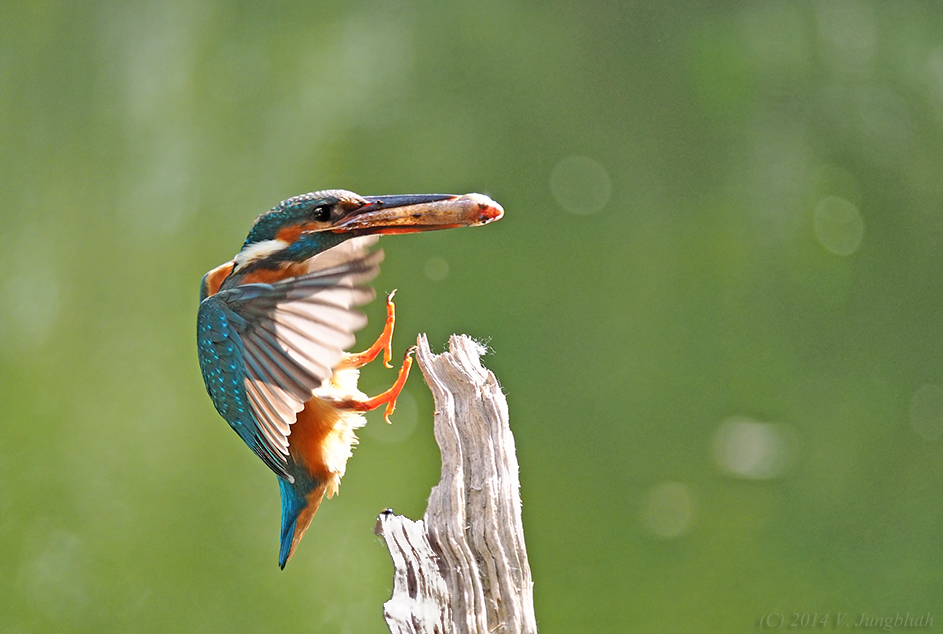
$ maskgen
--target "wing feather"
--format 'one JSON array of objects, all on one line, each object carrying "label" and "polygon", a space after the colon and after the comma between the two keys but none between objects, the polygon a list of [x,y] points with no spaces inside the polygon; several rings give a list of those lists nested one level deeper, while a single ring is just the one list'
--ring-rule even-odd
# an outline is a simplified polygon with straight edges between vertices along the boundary
[{"label": "wing feather", "polygon": [[305,383],[305,372],[303,367],[293,363],[288,363],[290,359],[279,353],[277,349],[272,348],[268,338],[260,337],[250,344],[255,347],[252,355],[258,362],[262,363],[274,382],[278,384],[283,390],[289,393],[298,393],[314,389],[318,386],[313,382]]},{"label": "wing feather", "polygon": [[[254,384],[259,395],[263,397],[270,409],[280,417],[287,417],[301,411],[293,409],[292,402],[289,398],[291,390],[282,388],[280,379],[275,376],[278,372],[273,372],[273,367],[259,362],[258,353],[251,350],[252,343],[248,343],[247,348],[250,352],[246,357],[250,375],[254,375],[259,378]],[[277,428],[287,434],[289,429],[287,424],[279,424],[281,420],[274,420]],[[301,387],[299,391],[305,389]]]},{"label": "wing feather", "polygon": [[258,424],[258,428],[261,432],[266,445],[274,448],[284,455],[287,455],[287,437],[279,432],[272,421],[278,416],[270,410],[270,406],[258,392],[254,383],[247,382],[246,387],[249,400],[255,411]]},{"label": "wing feather", "polygon": [[373,241],[366,241],[334,254],[332,249],[310,259],[307,274],[269,284],[253,283],[226,287],[201,302],[199,321],[199,341],[204,379],[217,408],[243,439],[274,472],[290,481],[287,471],[288,440],[296,415],[324,381],[329,379],[344,353],[355,341],[354,332],[366,325],[366,317],[355,308],[372,301],[375,291],[364,285],[377,275],[383,251],[366,251]]}]

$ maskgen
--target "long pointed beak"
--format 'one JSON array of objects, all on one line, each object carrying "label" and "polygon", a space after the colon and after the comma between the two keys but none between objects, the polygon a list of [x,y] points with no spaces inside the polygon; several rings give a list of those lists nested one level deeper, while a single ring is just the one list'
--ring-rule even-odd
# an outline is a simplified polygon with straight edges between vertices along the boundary
[{"label": "long pointed beak", "polygon": [[499,204],[487,196],[472,193],[463,195],[404,195],[363,197],[368,202],[330,229],[336,232],[350,232],[364,235],[410,233],[466,226],[478,226],[498,220],[503,216],[504,210]]}]

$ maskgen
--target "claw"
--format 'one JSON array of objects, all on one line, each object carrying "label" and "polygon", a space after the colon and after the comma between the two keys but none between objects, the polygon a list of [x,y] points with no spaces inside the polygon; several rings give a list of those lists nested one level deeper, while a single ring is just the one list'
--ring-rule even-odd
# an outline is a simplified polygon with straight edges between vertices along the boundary
[{"label": "claw", "polygon": [[386,405],[384,412],[384,418],[387,423],[391,423],[389,417],[394,412],[396,401],[406,383],[413,360],[412,356],[416,351],[416,346],[412,346],[405,352],[403,363],[400,368],[396,382],[387,390],[377,396],[363,400],[349,399],[335,403],[336,408],[358,411],[371,411],[378,408],[382,405]]},{"label": "claw", "polygon": [[384,364],[388,369],[393,367],[391,363],[392,355],[392,338],[395,322],[395,306],[393,302],[393,298],[398,290],[394,288],[388,295],[386,301],[387,316],[383,334],[387,334],[386,339],[386,344],[384,348]]},{"label": "claw", "polygon": [[394,391],[387,403],[384,413],[384,419],[387,424],[391,424],[390,415],[394,412],[397,399],[406,383],[413,360],[412,356],[416,353],[416,346],[411,346],[405,353],[403,364],[400,369],[396,383],[387,391]]},{"label": "claw", "polygon": [[338,367],[343,368],[359,368],[371,362],[383,351],[383,362],[386,368],[393,368],[391,363],[392,355],[392,339],[395,323],[395,306],[392,300],[396,292],[395,288],[387,297],[386,303],[387,315],[384,329],[378,338],[368,349],[358,353],[350,353],[345,355]]}]

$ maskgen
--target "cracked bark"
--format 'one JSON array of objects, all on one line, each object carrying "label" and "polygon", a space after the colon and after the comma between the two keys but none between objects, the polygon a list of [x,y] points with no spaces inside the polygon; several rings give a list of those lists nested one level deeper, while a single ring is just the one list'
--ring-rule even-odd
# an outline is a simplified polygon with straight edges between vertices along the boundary
[{"label": "cracked bark", "polygon": [[384,538],[394,563],[394,588],[392,598],[384,604],[384,616],[392,634],[531,634],[537,631],[533,605],[533,583],[526,552],[521,516],[520,487],[514,441],[508,422],[507,402],[494,375],[479,363],[484,349],[467,336],[451,336],[448,353],[433,354],[424,335],[418,337],[417,362],[435,399],[434,431],[442,456],[441,482],[432,489],[424,519],[416,521],[385,511],[378,517],[376,533]]}]

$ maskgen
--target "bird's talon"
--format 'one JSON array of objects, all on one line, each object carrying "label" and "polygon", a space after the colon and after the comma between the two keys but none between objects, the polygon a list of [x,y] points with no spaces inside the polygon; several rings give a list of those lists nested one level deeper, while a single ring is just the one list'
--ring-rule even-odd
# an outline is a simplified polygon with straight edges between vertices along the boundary
[{"label": "bird's talon", "polygon": [[387,314],[386,325],[386,329],[389,333],[384,350],[384,363],[385,367],[392,369],[393,365],[391,364],[392,354],[392,334],[395,321],[395,306],[392,300],[398,289],[393,289],[388,295],[386,301]]},{"label": "bird's talon", "polygon": [[390,389],[390,397],[387,402],[384,414],[384,418],[387,424],[391,424],[390,416],[395,410],[396,402],[404,386],[410,370],[413,361],[412,356],[417,350],[417,346],[411,346],[405,353],[404,358],[397,381]]},{"label": "bird's talon", "polygon": [[383,331],[373,344],[363,352],[346,354],[338,367],[345,367],[358,368],[363,366],[377,358],[382,350],[383,353],[383,365],[389,369],[395,367],[391,364],[392,354],[392,339],[395,322],[395,307],[392,299],[396,292],[395,288],[387,297],[387,316]]}]

